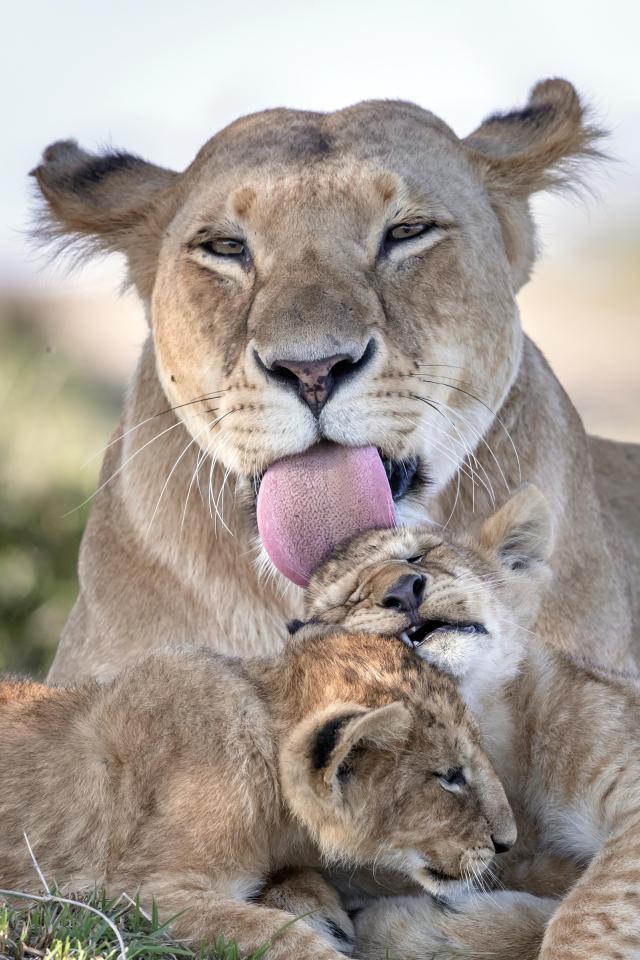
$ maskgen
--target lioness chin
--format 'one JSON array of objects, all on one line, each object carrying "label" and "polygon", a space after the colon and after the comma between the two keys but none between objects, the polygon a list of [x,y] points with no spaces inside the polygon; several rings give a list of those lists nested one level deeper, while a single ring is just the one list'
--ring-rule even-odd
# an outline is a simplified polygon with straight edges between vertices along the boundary
[{"label": "lioness chin", "polygon": [[[240,119],[209,140],[183,174],[174,173],[127,153],[89,154],[70,140],[50,145],[34,173],[45,207],[45,237],[126,255],[130,279],[145,304],[150,331],[113,443],[108,450],[80,555],[80,596],[64,631],[51,675],[56,682],[116,671],[123,662],[173,641],[195,641],[243,656],[280,649],[285,618],[300,615],[302,591],[277,577],[258,579],[254,493],[272,466],[323,443],[373,451],[385,467],[399,522],[426,518],[463,530],[472,515],[487,515],[523,479],[540,485],[551,505],[556,533],[552,580],[542,601],[536,629],[551,642],[622,665],[634,659],[632,628],[639,599],[631,588],[640,570],[639,459],[637,448],[588,440],[576,412],[538,350],[522,333],[515,296],[534,266],[535,238],[529,203],[534,192],[573,184],[573,169],[597,153],[599,137],[572,85],[557,78],[536,84],[524,109],[493,115],[463,140],[430,112],[405,102],[371,101],[328,114],[276,109]],[[314,489],[290,502],[309,534],[288,544],[295,554],[320,527],[334,539],[350,529],[351,503],[367,494],[343,484],[343,492],[315,514]]]}]

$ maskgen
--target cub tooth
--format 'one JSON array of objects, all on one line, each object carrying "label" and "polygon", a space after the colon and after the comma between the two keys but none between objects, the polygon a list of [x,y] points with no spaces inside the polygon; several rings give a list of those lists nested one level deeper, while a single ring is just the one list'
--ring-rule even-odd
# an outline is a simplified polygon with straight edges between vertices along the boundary
[{"label": "cub tooth", "polygon": [[413,647],[413,644],[409,637],[408,632],[404,631],[400,634],[400,638],[405,644],[411,648]]}]

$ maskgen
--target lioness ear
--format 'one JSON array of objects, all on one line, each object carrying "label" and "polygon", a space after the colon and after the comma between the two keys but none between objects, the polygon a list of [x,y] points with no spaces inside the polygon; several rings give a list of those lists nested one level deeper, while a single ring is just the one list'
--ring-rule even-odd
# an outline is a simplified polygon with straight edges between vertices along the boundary
[{"label": "lioness ear", "polygon": [[46,205],[44,224],[46,239],[62,240],[61,247],[81,243],[86,252],[120,252],[126,254],[132,279],[144,295],[150,291],[162,230],[171,216],[171,188],[178,178],[178,174],[151,164],[132,154],[111,151],[101,155],[91,154],[80,148],[74,140],[56,142],[45,150],[41,164],[32,171]]},{"label": "lioness ear", "polygon": [[588,122],[587,113],[574,87],[564,79],[549,79],[540,82],[534,87],[524,108],[490,116],[464,140],[474,165],[480,172],[487,187],[500,222],[507,255],[512,267],[515,289],[519,288],[528,278],[535,255],[535,237],[527,200],[531,194],[542,190],[573,185],[575,165],[587,158],[603,158],[596,145],[604,133]]},{"label": "lioness ear", "polygon": [[604,133],[586,122],[586,112],[575,89],[568,81],[561,79],[549,79],[540,82],[534,87],[524,108],[490,116],[464,141],[483,170],[489,186],[503,191],[511,196],[525,198],[534,192],[570,182],[571,164],[582,158],[601,156],[595,145]]},{"label": "lioness ear", "polygon": [[484,522],[480,530],[480,543],[498,558],[501,564],[511,571],[529,570],[536,565],[545,564],[551,555],[552,547],[552,530],[550,510],[546,499],[538,488],[530,483],[520,488],[494,515]]}]

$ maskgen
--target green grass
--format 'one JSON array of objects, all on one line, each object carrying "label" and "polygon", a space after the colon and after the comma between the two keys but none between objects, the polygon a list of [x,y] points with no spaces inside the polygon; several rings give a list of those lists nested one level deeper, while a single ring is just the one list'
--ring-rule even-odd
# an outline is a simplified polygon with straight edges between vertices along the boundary
[{"label": "green grass", "polygon": [[[100,456],[85,466],[85,461],[108,442],[118,417],[120,398],[113,388],[80,371],[67,358],[49,350],[30,313],[30,308],[0,296],[0,673],[8,671],[44,677],[52,658],[59,635],[77,593],[77,560],[80,541],[90,505],[77,509],[96,487]],[[127,959],[193,957],[211,960],[268,960],[269,943],[248,958],[241,955],[235,943],[220,936],[207,952],[197,954],[171,941],[155,910],[147,917],[136,902],[108,900],[102,893],[85,900],[85,908],[50,900],[46,902],[0,898],[0,960],[118,960],[121,947],[106,917],[114,923],[126,947]],[[86,907],[98,909],[104,916],[99,916]]]},{"label": "green grass", "polygon": [[0,898],[0,960],[108,960],[119,960],[122,945],[109,921],[116,927],[125,949],[127,959],[179,960],[186,957],[203,960],[268,960],[270,943],[266,944],[250,956],[242,956],[234,942],[221,935],[209,949],[196,953],[172,941],[166,932],[173,918],[161,922],[155,906],[149,916],[141,909],[138,901],[123,897],[111,901],[101,892],[91,897],[81,898],[85,906],[59,902],[54,897],[46,902],[25,901],[25,906],[16,906],[15,897],[10,904]]}]

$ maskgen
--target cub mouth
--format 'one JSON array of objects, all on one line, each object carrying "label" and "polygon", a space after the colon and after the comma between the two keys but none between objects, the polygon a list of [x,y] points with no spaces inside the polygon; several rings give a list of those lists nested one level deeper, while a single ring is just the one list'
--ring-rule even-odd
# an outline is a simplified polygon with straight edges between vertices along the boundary
[{"label": "cub mouth", "polygon": [[441,883],[450,884],[457,882],[461,879],[461,877],[446,873],[443,871],[427,865],[424,870],[427,875]]},{"label": "cub mouth", "polygon": [[414,649],[439,634],[456,632],[467,635],[474,634],[486,634],[486,629],[481,623],[468,621],[460,621],[432,618],[422,620],[415,624],[408,626],[398,634],[398,638],[409,647]]}]

